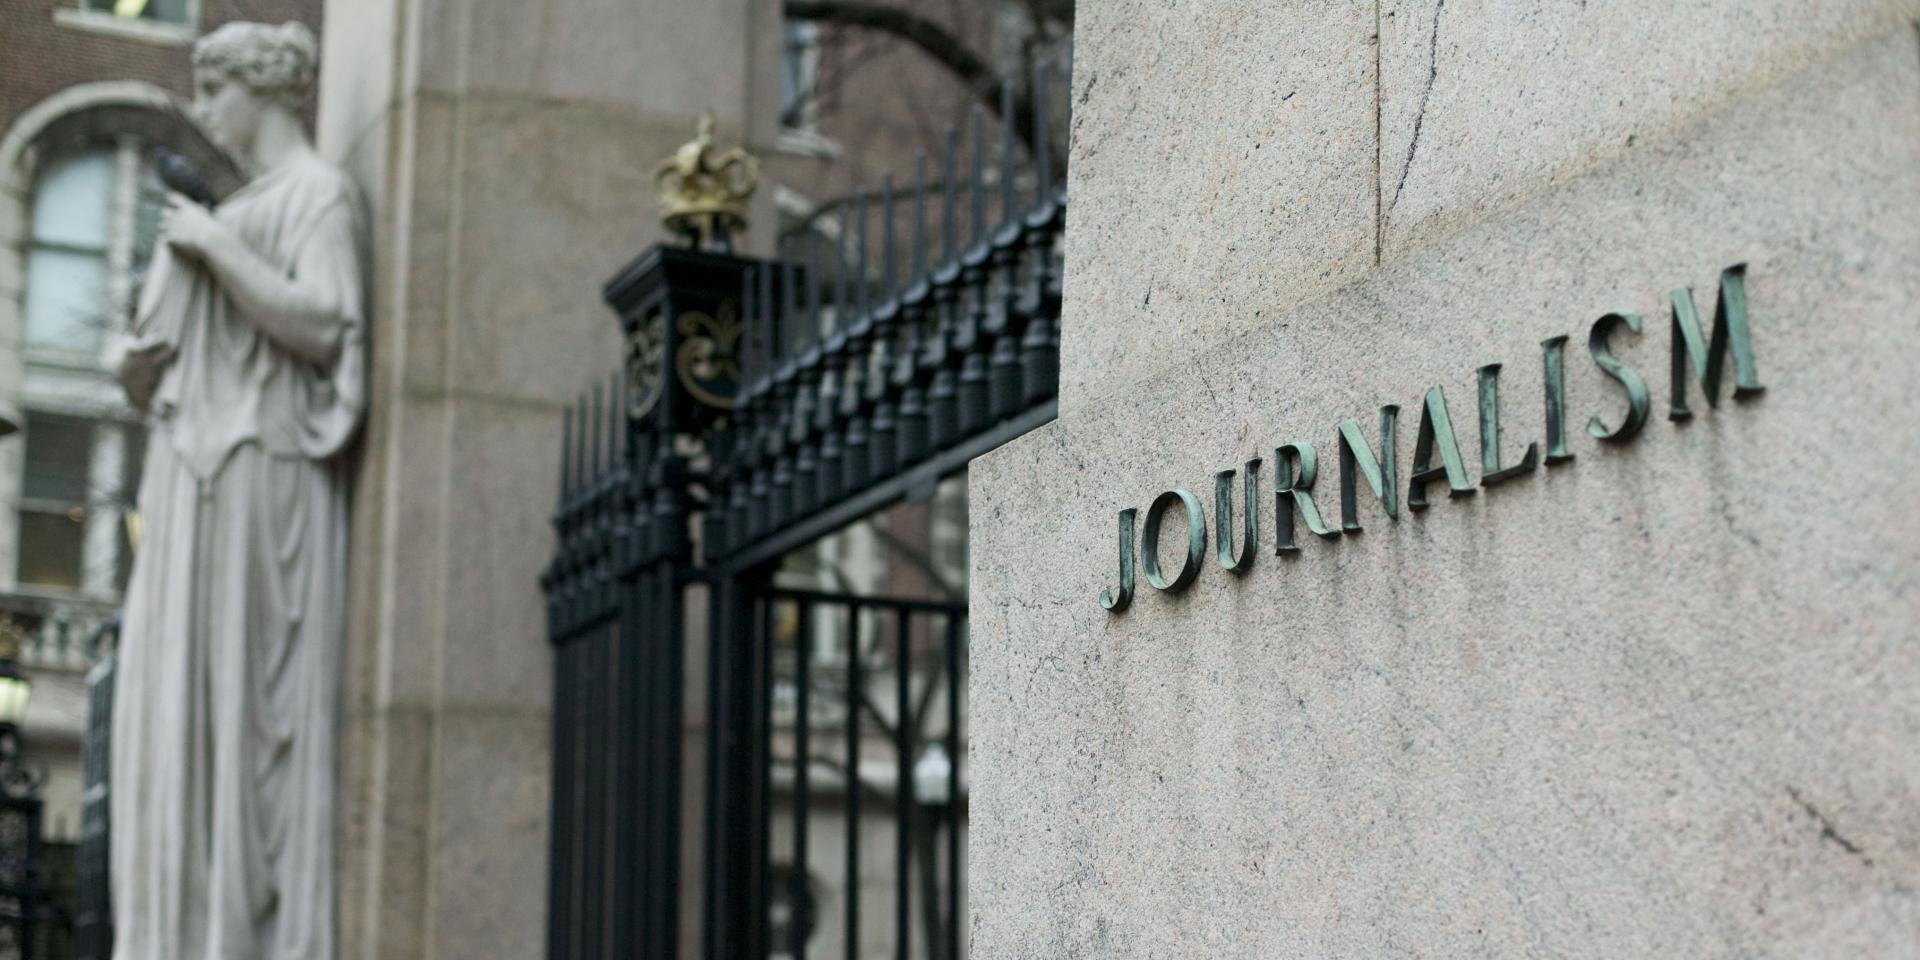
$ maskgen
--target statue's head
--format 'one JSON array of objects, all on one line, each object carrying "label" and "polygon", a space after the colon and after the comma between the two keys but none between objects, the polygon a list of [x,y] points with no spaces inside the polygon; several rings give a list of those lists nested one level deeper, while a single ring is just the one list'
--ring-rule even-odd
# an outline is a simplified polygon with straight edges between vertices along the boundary
[{"label": "statue's head", "polygon": [[313,85],[317,66],[316,41],[310,29],[297,22],[275,25],[233,21],[197,40],[193,52],[195,90],[194,117],[224,148],[243,154],[251,145],[263,118],[272,111],[296,112]]}]

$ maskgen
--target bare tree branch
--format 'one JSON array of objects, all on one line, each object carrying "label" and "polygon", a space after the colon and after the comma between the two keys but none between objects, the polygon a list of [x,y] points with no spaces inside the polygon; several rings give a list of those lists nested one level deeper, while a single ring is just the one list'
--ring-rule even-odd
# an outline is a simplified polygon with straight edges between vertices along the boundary
[{"label": "bare tree branch", "polygon": [[[831,59],[834,68],[829,72],[823,70],[814,83],[811,96],[818,104],[823,114],[838,107],[840,89],[846,79],[870,62],[886,52],[888,46],[883,42],[866,42],[855,47],[849,44],[853,51]],[[798,120],[797,116],[790,119],[784,116],[782,121],[792,127]],[[804,101],[795,104],[795,113]]]},{"label": "bare tree branch", "polygon": [[[788,18],[886,33],[910,44],[947,69],[987,110],[999,115],[1001,88],[1007,82],[994,73],[987,61],[943,25],[908,9],[858,0],[785,0],[783,11]],[[1032,92],[1014,83],[1014,125],[1018,136],[1031,152],[1034,121]]]},{"label": "bare tree branch", "polygon": [[879,526],[871,516],[861,522],[874,538],[893,555],[918,572],[941,594],[942,599],[954,602],[963,602],[966,598],[964,589],[949,583],[926,554],[914,548],[888,530]]}]

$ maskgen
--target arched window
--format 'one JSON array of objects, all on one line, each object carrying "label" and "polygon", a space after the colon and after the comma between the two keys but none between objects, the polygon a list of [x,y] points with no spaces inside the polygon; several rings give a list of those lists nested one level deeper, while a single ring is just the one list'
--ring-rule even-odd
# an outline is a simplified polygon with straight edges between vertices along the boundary
[{"label": "arched window", "polygon": [[110,310],[108,279],[115,158],[112,149],[93,149],[64,155],[50,162],[34,186],[27,270],[25,337],[29,347],[92,355],[98,353]]},{"label": "arched window", "polygon": [[139,431],[101,360],[108,333],[126,330],[139,274],[152,254],[164,194],[140,137],[123,134],[104,144],[97,138],[77,138],[39,162],[28,203],[23,326],[27,382],[23,398],[24,461],[15,518],[19,549],[14,579],[26,589],[80,592],[98,598],[111,597],[124,584],[130,550],[123,534],[123,521],[137,487]]},{"label": "arched window", "polygon": [[139,142],[127,139],[117,146],[91,147],[62,154],[45,163],[33,189],[27,264],[25,338],[28,348],[94,356],[99,353],[106,331],[125,329],[133,282],[151,255],[164,194]]}]

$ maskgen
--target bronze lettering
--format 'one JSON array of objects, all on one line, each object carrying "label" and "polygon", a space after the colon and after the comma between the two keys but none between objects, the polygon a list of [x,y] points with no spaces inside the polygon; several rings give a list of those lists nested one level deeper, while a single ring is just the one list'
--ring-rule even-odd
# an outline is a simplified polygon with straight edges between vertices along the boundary
[{"label": "bronze lettering", "polygon": [[1295,511],[1299,512],[1310,532],[1327,539],[1337,538],[1341,533],[1324,525],[1310,492],[1317,475],[1317,456],[1311,443],[1302,442],[1280,446],[1276,451],[1281,483],[1275,493],[1276,527],[1276,555],[1299,550],[1295,537]]},{"label": "bronze lettering", "polygon": [[1568,339],[1565,334],[1542,341],[1543,355],[1547,448],[1544,461],[1550,466],[1572,460],[1575,456],[1566,448],[1565,410],[1564,347]]},{"label": "bronze lettering", "polygon": [[1377,459],[1356,422],[1350,419],[1337,424],[1341,480],[1342,530],[1349,533],[1362,531],[1357,514],[1357,479],[1364,478],[1390,519],[1398,519],[1397,418],[1399,407],[1387,404],[1380,409],[1380,452]]},{"label": "bronze lettering", "polygon": [[[1175,489],[1160,494],[1150,506],[1142,532],[1141,565],[1149,584],[1162,591],[1177,592],[1184,589],[1196,579],[1206,553],[1206,531],[1204,514],[1198,499],[1185,490]],[[1183,505],[1188,521],[1188,539],[1185,555],[1179,572],[1170,582],[1163,577],[1158,559],[1159,532],[1165,513],[1176,503]]]},{"label": "bronze lettering", "polygon": [[1670,293],[1672,319],[1670,420],[1681,421],[1693,416],[1686,402],[1686,376],[1689,359],[1710,407],[1717,408],[1718,394],[1726,355],[1731,348],[1735,367],[1735,399],[1757,395],[1765,390],[1758,380],[1752,348],[1744,291],[1745,263],[1726,268],[1721,275],[1711,340],[1704,342],[1690,287],[1677,288]]},{"label": "bronze lettering", "polygon": [[1537,464],[1537,443],[1530,441],[1520,462],[1510,467],[1502,467],[1499,445],[1499,421],[1498,375],[1503,365],[1494,362],[1478,369],[1478,405],[1482,468],[1481,486],[1488,487],[1531,472]]},{"label": "bronze lettering", "polygon": [[[1445,402],[1442,387],[1436,384],[1425,394],[1409,484],[1408,507],[1418,510],[1428,506],[1424,493],[1428,484],[1443,477],[1448,481],[1450,497],[1461,497],[1473,494],[1475,490],[1466,473]],[[1432,466],[1432,457],[1437,447],[1442,462],[1438,467]]]},{"label": "bronze lettering", "polygon": [[1133,597],[1135,581],[1134,564],[1134,521],[1136,514],[1136,508],[1128,508],[1120,511],[1118,516],[1119,572],[1119,582],[1117,595],[1105,587],[1101,590],[1100,600],[1102,607],[1116,613],[1126,609]]},{"label": "bronze lettering", "polygon": [[1629,409],[1625,419],[1618,428],[1608,428],[1596,414],[1588,423],[1588,433],[1603,442],[1622,443],[1632,438],[1645,424],[1651,404],[1646,382],[1638,373],[1612,356],[1608,342],[1616,327],[1623,326],[1637,335],[1641,329],[1639,316],[1629,313],[1608,313],[1594,322],[1589,334],[1589,352],[1596,365],[1608,376],[1620,384],[1627,394]]},{"label": "bronze lettering", "polygon": [[1232,469],[1219,471],[1216,476],[1216,528],[1218,539],[1218,562],[1223,569],[1236,573],[1244,573],[1250,568],[1257,553],[1258,523],[1257,468],[1261,462],[1258,457],[1245,461],[1244,500],[1246,505],[1241,545],[1237,555],[1233,548],[1233,524],[1232,483],[1235,473]]}]

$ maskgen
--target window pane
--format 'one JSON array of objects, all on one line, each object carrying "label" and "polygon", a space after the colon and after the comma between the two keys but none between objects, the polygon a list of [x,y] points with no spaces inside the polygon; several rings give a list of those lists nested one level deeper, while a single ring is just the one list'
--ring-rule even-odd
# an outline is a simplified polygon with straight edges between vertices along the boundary
[{"label": "window pane", "polygon": [[80,586],[81,548],[84,525],[65,514],[56,514],[22,511],[20,527],[20,553],[18,579],[22,585],[76,589]]},{"label": "window pane", "polygon": [[81,253],[57,249],[35,249],[29,253],[26,301],[26,341],[34,345],[91,353],[98,349],[105,326],[107,264],[103,254]]},{"label": "window pane", "polygon": [[185,23],[187,0],[148,0],[142,15],[148,19],[172,23]]},{"label": "window pane", "polygon": [[85,8],[129,19],[141,19],[175,23],[184,23],[187,0],[85,0]]},{"label": "window pane", "polygon": [[784,24],[779,98],[780,123],[788,127],[806,127],[811,125],[812,117],[811,100],[813,96],[818,62],[817,33],[814,23],[803,21],[789,21]]},{"label": "window pane", "polygon": [[85,504],[88,500],[88,470],[91,457],[92,422],[74,418],[33,414],[28,416],[26,424],[26,462],[22,497],[29,500],[53,501],[66,504]]},{"label": "window pane", "polygon": [[113,164],[111,151],[96,150],[59,157],[51,163],[36,183],[33,210],[33,239],[41,244],[56,244],[104,251],[107,245]]}]

